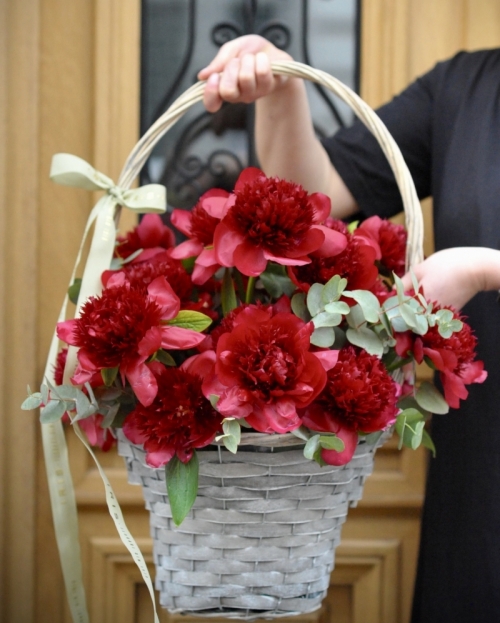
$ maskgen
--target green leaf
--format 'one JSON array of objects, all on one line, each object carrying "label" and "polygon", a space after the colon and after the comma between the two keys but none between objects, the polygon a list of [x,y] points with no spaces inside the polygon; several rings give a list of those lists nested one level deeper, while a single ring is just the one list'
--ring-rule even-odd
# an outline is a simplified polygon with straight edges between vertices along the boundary
[{"label": "green leaf", "polygon": [[212,322],[211,318],[200,312],[188,310],[180,310],[176,317],[167,321],[168,326],[174,326],[201,332],[207,328]]},{"label": "green leaf", "polygon": [[347,228],[349,233],[353,233],[357,228],[359,224],[359,220],[354,221],[350,222]]},{"label": "green leaf", "polygon": [[346,315],[350,312],[350,308],[348,304],[342,301],[337,301],[335,302],[328,303],[325,305],[325,309],[327,312]]},{"label": "green leaf", "polygon": [[31,410],[39,408],[43,402],[41,393],[37,392],[27,397],[23,402],[20,409],[27,410]]},{"label": "green leaf", "polygon": [[85,394],[81,391],[79,391],[76,401],[76,416],[73,421],[77,421],[93,415],[97,410]]},{"label": "green leaf", "polygon": [[198,485],[199,463],[196,451],[194,451],[189,463],[184,463],[178,459],[176,455],[166,464],[165,471],[168,496],[174,522],[178,527],[187,515],[195,502],[198,490]]},{"label": "green leaf", "polygon": [[331,435],[321,435],[319,441],[320,446],[325,449],[334,450],[338,452],[342,452],[345,448],[345,445],[342,439],[333,434]]},{"label": "green leaf", "polygon": [[63,415],[66,412],[65,403],[57,400],[51,400],[46,406],[42,408],[40,418],[41,423],[45,424],[53,422],[59,420]]},{"label": "green leaf", "polygon": [[109,387],[113,384],[117,376],[119,368],[118,367],[109,368],[105,368],[101,369],[101,376],[105,385]]},{"label": "green leaf", "polygon": [[156,353],[156,359],[163,364],[171,367],[176,365],[176,363],[174,359],[171,354],[166,351],[162,349],[159,349]]},{"label": "green leaf", "polygon": [[72,303],[76,305],[78,301],[78,297],[80,292],[82,280],[81,278],[75,278],[75,279],[73,283],[68,289],[67,293],[69,298]]},{"label": "green leaf", "polygon": [[311,336],[310,340],[311,344],[319,347],[323,347],[327,348],[333,345],[335,340],[335,333],[332,327],[322,327],[321,328],[315,329]]},{"label": "green leaf", "polygon": [[373,293],[366,290],[353,290],[355,291],[344,292],[344,297],[353,298],[361,307],[365,320],[372,323],[378,323],[381,310],[380,304],[377,298]]},{"label": "green leaf", "polygon": [[400,449],[402,444],[415,450],[421,444],[425,423],[423,415],[415,409],[407,409],[397,416],[395,428],[400,438]]},{"label": "green leaf", "polygon": [[239,421],[235,419],[231,418],[229,419],[225,419],[222,424],[225,435],[235,438],[237,444],[239,444],[241,440],[241,427]]},{"label": "green leaf", "polygon": [[374,331],[366,327],[360,327],[358,330],[350,328],[346,331],[347,338],[351,344],[362,348],[370,354],[380,357],[383,355],[384,348],[382,342]]},{"label": "green leaf", "polygon": [[308,429],[304,426],[300,426],[300,427],[291,431],[290,432],[297,437],[307,442],[310,438],[310,434],[309,429]]},{"label": "green leaf", "polygon": [[337,313],[331,313],[324,311],[316,315],[313,319],[313,323],[315,328],[325,327],[329,327],[338,326],[342,321],[342,315]]},{"label": "green leaf", "polygon": [[351,328],[356,329],[367,324],[363,312],[361,308],[358,304],[350,308],[350,312],[346,317],[347,322]]},{"label": "green leaf", "polygon": [[320,436],[318,433],[309,438],[305,445],[303,453],[305,458],[310,459],[310,460],[314,458],[314,455],[319,448]]},{"label": "green leaf", "polygon": [[334,275],[325,285],[322,292],[322,299],[324,303],[329,303],[336,302],[341,296],[347,285],[347,279],[339,277],[341,275]]},{"label": "green leaf", "polygon": [[436,449],[433,441],[426,429],[423,430],[422,439],[422,445],[431,451],[434,458],[436,455]]},{"label": "green leaf", "polygon": [[393,275],[397,296],[398,300],[400,304],[404,302],[407,297],[406,296],[404,290],[404,286],[402,281],[394,272]]},{"label": "green leaf", "polygon": [[80,390],[77,387],[69,385],[62,385],[56,386],[51,388],[51,395],[59,398],[63,400],[75,401]]},{"label": "green leaf", "polygon": [[324,309],[322,297],[322,294],[324,286],[318,283],[314,283],[310,288],[307,294],[307,307],[310,313],[313,317]]},{"label": "green leaf", "polygon": [[211,394],[209,398],[209,400],[211,404],[211,406],[215,409],[217,408],[217,404],[220,398],[220,396],[218,395]]},{"label": "green leaf", "polygon": [[286,274],[281,275],[274,272],[270,272],[267,270],[259,276],[264,287],[271,297],[278,299],[280,297],[284,294],[290,296],[296,291],[296,286]]},{"label": "green leaf", "polygon": [[437,388],[431,383],[427,381],[423,381],[417,390],[415,396],[417,403],[423,408],[431,413],[438,414],[445,414],[449,412],[449,406],[444,398]]},{"label": "green leaf", "polygon": [[[419,293],[420,286],[416,277],[416,276],[411,268],[410,270],[409,270],[413,288],[415,292],[415,293]],[[425,301],[424,306],[426,306],[426,302]]]},{"label": "green leaf", "polygon": [[399,307],[400,312],[401,316],[406,323],[410,328],[415,328],[417,325],[416,316],[414,311],[411,306],[406,303],[402,303]]},{"label": "green leaf", "polygon": [[225,316],[234,309],[238,306],[234,285],[230,268],[225,268],[221,291],[221,300],[222,308],[224,316]]},{"label": "green leaf", "polygon": [[306,303],[306,295],[303,293],[296,293],[291,300],[291,308],[294,314],[305,322],[310,321],[311,317],[307,308]]},{"label": "green leaf", "polygon": [[232,454],[236,454],[238,449],[238,443],[234,436],[228,435],[224,435],[219,439],[221,439],[224,445]]},{"label": "green leaf", "polygon": [[100,425],[103,428],[110,428],[113,424],[120,408],[120,403],[118,402],[111,405],[106,405],[102,411],[100,411],[103,416],[103,419]]}]

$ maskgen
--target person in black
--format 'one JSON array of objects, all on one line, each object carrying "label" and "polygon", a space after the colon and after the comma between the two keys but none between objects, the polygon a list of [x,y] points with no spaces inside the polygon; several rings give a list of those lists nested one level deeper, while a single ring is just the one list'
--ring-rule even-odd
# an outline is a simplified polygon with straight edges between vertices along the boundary
[{"label": "person in black", "polygon": [[[438,453],[430,462],[422,522],[421,540],[412,616],[412,623],[497,623],[500,619],[500,372],[497,353],[500,348],[500,321],[496,290],[500,287],[500,49],[460,53],[448,61],[442,62],[377,111],[399,146],[412,175],[420,198],[433,197],[436,253],[414,269],[428,299],[463,310],[478,337],[478,358],[484,361],[489,377],[485,386],[469,386],[470,396],[458,412],[434,418],[431,431]],[[321,191],[332,198],[332,215],[341,219],[358,213],[390,217],[403,209],[395,179],[376,141],[360,121],[322,142],[315,138],[304,87],[300,80],[273,77],[269,61],[291,58],[262,38],[251,35],[227,43],[198,77],[207,80],[204,101],[208,111],[216,111],[223,101],[256,102],[256,142],[259,159],[265,172],[299,182],[310,192]],[[405,285],[410,286],[409,275],[404,276]]]}]

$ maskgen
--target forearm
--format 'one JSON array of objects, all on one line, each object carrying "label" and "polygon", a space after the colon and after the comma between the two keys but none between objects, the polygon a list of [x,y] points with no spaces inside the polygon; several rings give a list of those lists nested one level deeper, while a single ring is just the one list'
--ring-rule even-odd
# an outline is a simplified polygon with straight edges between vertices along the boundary
[{"label": "forearm", "polygon": [[269,95],[256,101],[256,124],[255,133],[257,154],[262,167],[267,175],[273,175],[298,182],[310,192],[322,192],[332,198],[332,215],[338,218],[343,218],[353,214],[358,210],[354,199],[331,163],[326,152],[314,132],[305,85],[301,79],[289,79],[286,83]]}]

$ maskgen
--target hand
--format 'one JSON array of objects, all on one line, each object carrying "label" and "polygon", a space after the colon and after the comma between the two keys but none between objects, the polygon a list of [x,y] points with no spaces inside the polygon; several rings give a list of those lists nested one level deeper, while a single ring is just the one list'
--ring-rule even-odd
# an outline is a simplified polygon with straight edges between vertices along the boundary
[{"label": "hand", "polygon": [[[430,301],[435,301],[444,306],[452,306],[459,311],[474,295],[481,291],[500,289],[500,251],[494,249],[481,247],[456,247],[437,252],[412,269],[422,288],[425,297]],[[411,276],[408,272],[403,278],[404,287],[408,290],[412,288]]]},{"label": "hand", "polygon": [[257,35],[246,35],[224,44],[210,64],[198,73],[198,79],[207,81],[204,94],[204,104],[209,112],[216,112],[221,106],[223,101],[250,103],[261,97],[268,95],[286,82],[287,78],[273,75],[271,69],[271,62],[277,60],[292,60],[288,54],[280,50],[264,38]]}]

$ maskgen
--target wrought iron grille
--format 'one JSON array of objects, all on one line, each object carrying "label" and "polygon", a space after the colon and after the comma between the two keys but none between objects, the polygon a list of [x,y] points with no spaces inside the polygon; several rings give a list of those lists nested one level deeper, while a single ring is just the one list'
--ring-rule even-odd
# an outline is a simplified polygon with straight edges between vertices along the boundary
[{"label": "wrought iron grille", "polygon": [[[247,33],[260,34],[291,54],[294,59],[325,70],[358,91],[359,63],[359,30],[360,0],[142,0],[141,131],[145,131],[176,97],[196,81],[197,72],[212,59],[220,46],[227,41]],[[211,115],[200,105],[189,111],[157,146],[144,169],[142,182],[164,183],[168,188],[169,206],[190,209],[207,189],[215,187],[231,190],[241,170],[248,165],[258,166],[253,143],[253,105],[224,105],[218,113]],[[328,135],[352,121],[352,113],[344,104],[316,85],[307,84],[316,133],[321,136]]]}]

